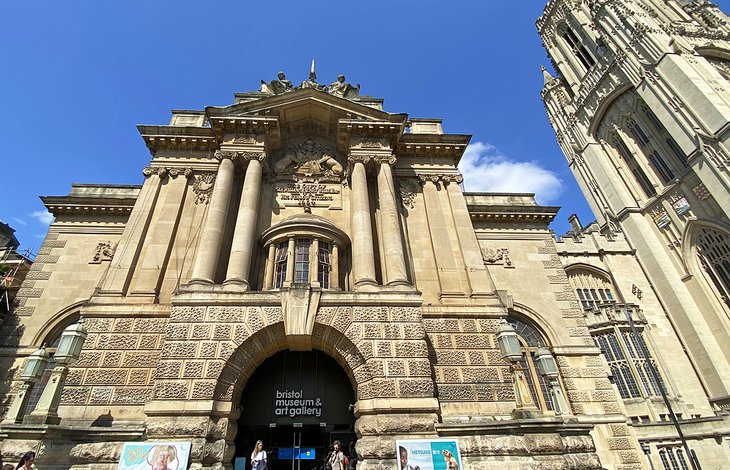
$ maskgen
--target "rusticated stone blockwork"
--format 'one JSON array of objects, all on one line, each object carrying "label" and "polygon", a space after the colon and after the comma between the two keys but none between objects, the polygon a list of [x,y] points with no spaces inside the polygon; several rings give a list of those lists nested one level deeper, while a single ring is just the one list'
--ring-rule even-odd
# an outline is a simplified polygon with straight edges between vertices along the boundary
[{"label": "rusticated stone blockwork", "polygon": [[[281,307],[243,307],[221,306],[198,307],[176,306],[172,310],[155,376],[154,399],[202,399],[235,400],[245,385],[245,380],[261,362],[274,353],[288,347]],[[316,314],[311,346],[335,357],[355,385],[359,399],[413,397],[434,397],[434,387],[420,309],[415,307],[340,307],[321,307]],[[492,345],[489,339],[475,338],[482,347]],[[460,337],[458,341],[467,344],[472,338]]]},{"label": "rusticated stone blockwork", "polygon": [[424,323],[430,349],[439,399],[444,402],[485,401],[501,401],[514,399],[510,378],[503,370],[507,364],[501,358],[497,347],[495,334],[499,326],[499,319],[447,318],[426,318]]},{"label": "rusticated stone blockwork", "polygon": [[144,405],[152,395],[153,381],[159,363],[160,349],[168,322],[166,318],[137,317],[102,318],[86,317],[85,323],[88,333],[84,348],[78,361],[72,366],[62,398],[62,405]]}]

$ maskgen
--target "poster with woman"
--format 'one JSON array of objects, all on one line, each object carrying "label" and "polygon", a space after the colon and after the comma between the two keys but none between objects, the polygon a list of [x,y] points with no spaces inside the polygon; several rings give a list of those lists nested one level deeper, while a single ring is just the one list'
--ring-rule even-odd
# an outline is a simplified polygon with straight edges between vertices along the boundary
[{"label": "poster with woman", "polygon": [[462,463],[457,440],[449,439],[431,439],[429,440],[396,440],[396,447],[399,470],[459,470],[463,469]]},{"label": "poster with woman", "polygon": [[126,442],[123,446],[118,467],[118,470],[183,470],[187,469],[190,452],[191,443],[187,442]]}]

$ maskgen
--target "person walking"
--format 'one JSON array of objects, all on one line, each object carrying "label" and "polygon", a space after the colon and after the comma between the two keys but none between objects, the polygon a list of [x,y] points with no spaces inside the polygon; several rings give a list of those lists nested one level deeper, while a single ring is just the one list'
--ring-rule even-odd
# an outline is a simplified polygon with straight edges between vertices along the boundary
[{"label": "person walking", "polygon": [[329,455],[327,459],[327,465],[325,466],[325,470],[347,470],[344,463],[345,459],[343,452],[341,450],[341,445],[339,440],[335,440],[332,446],[332,450]]},{"label": "person walking", "polygon": [[267,454],[265,450],[263,450],[263,443],[261,440],[257,440],[254,448],[251,455],[251,466],[252,470],[267,470]]}]

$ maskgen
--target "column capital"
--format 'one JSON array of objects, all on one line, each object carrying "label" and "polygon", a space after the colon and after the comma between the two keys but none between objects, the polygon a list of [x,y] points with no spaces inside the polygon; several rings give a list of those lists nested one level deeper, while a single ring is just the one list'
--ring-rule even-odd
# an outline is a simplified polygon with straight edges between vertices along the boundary
[{"label": "column capital", "polygon": [[348,157],[348,162],[351,164],[360,163],[364,164],[368,164],[375,156],[376,155],[364,154],[350,154]]},{"label": "column capital", "polygon": [[391,166],[395,165],[395,164],[397,160],[395,156],[393,155],[376,155],[378,156],[374,156],[374,159],[377,163],[382,164],[386,164]]},{"label": "column capital", "polygon": [[157,175],[161,178],[167,175],[167,169],[163,167],[152,167],[148,166],[143,168],[142,172],[145,177],[149,177],[153,175]]},{"label": "column capital", "polygon": [[192,178],[194,174],[192,167],[146,167],[141,171],[145,177],[148,177],[156,174],[161,178],[168,176],[174,178],[180,175],[184,175],[188,179]]},{"label": "column capital", "polygon": [[217,150],[215,153],[215,158],[219,160],[228,159],[234,161],[238,160],[247,161],[256,160],[262,162],[266,159],[266,153],[262,151],[254,151],[232,150]]},{"label": "column capital", "polygon": [[455,183],[459,184],[463,182],[463,176],[458,173],[428,173],[424,174],[418,174],[417,176],[421,184],[424,185],[429,182],[436,184],[440,182],[443,184]]}]

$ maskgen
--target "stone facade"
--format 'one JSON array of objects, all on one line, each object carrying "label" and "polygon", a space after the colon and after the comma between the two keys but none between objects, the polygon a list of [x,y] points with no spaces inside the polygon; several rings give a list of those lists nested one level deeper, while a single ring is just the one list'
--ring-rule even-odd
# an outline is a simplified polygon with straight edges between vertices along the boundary
[{"label": "stone facade", "polygon": [[[730,467],[727,442],[730,359],[727,346],[730,342],[730,275],[726,248],[730,243],[730,178],[727,171],[729,110],[727,53],[730,48],[730,21],[716,6],[706,1],[602,0],[592,2],[551,0],[536,24],[557,76],[544,69],[545,83],[542,93],[547,113],[559,143],[598,221],[584,228],[576,218],[572,232],[556,244],[558,257],[585,313],[585,325],[603,349],[627,415],[649,461],[657,468],[671,468],[671,458],[694,468],[671,417],[674,413],[691,451],[695,452],[702,468]],[[619,464],[608,453],[598,450],[604,465]],[[654,378],[647,363],[652,363],[660,375]],[[600,450],[603,438],[593,435]],[[666,389],[667,401],[661,398],[660,388]]]},{"label": "stone facade", "polygon": [[[382,100],[354,95],[341,98],[314,88],[272,94],[254,92],[237,95],[234,105],[197,112],[175,112],[169,126],[139,126],[153,157],[141,186],[75,185],[68,196],[43,198],[55,218],[14,312],[3,326],[3,366],[12,387],[3,392],[6,406],[21,388],[20,372],[26,357],[45,342],[52,349],[63,328],[82,317],[88,334],[81,355],[66,374],[56,421],[35,413],[2,423],[3,453],[8,460],[35,446],[45,468],[114,468],[124,441],[191,441],[191,465],[196,468],[227,468],[248,449],[235,448],[246,412],[238,404],[262,362],[282,351],[320,351],[334,359],[354,390],[352,430],[357,437],[358,468],[393,468],[396,456],[395,439],[448,437],[458,439],[464,464],[470,468],[498,468],[508,462],[518,468],[600,468],[592,430],[620,427],[613,435],[632,436],[574,299],[547,227],[557,209],[537,206],[531,196],[497,197],[463,194],[456,165],[470,138],[442,133],[440,119],[414,119],[382,111]],[[534,326],[557,359],[572,412],[558,416],[546,403],[517,414],[512,369],[502,358],[496,337],[501,323],[509,317]],[[489,231],[492,210],[521,217],[508,227],[522,242],[501,238],[494,244]],[[527,275],[546,289],[538,298],[509,277]],[[637,442],[628,438],[615,451],[639,457]],[[530,380],[540,383],[533,365]]]},{"label": "stone facade", "polygon": [[[13,311],[2,326],[1,369],[8,372],[2,403],[7,407],[25,387],[20,375],[27,357],[44,343],[53,351],[62,330],[82,317],[88,334],[79,358],[66,372],[57,417],[39,411],[3,421],[0,431],[6,461],[35,447],[42,468],[116,469],[123,442],[189,441],[191,468],[228,468],[249,450],[240,446],[246,420],[257,411],[240,406],[264,363],[284,351],[320,351],[334,360],[354,391],[351,419],[359,468],[380,469],[396,467],[396,439],[451,438],[458,440],[464,468],[646,468],[637,436],[646,428],[628,424],[644,415],[644,406],[659,410],[651,400],[633,407],[623,401],[594,337],[595,317],[580,304],[572,278],[579,237],[557,241],[548,228],[558,209],[538,205],[531,194],[464,194],[457,165],[470,137],[444,133],[440,121],[383,112],[382,100],[359,95],[358,87],[339,94],[312,86],[294,90],[283,77],[258,92],[237,94],[233,105],[196,111],[175,111],[168,126],[138,126],[152,157],[141,186],[74,185],[68,196],[42,198],[55,219]],[[700,394],[691,400],[675,395],[678,408],[691,415],[701,430],[724,421],[713,410],[696,377],[666,379],[683,394]],[[497,337],[505,319],[516,327],[522,346],[521,364],[503,360]],[[546,347],[555,358],[560,376],[552,385],[539,374],[535,364],[537,348]],[[666,344],[677,352],[680,342],[657,309],[650,326],[667,335]],[[624,262],[625,245],[618,242],[615,257],[627,272],[639,265]],[[555,405],[556,393],[567,398],[566,410]],[[658,304],[647,296],[646,317]],[[595,264],[590,247],[581,262]],[[630,278],[648,292],[647,279]]]}]

